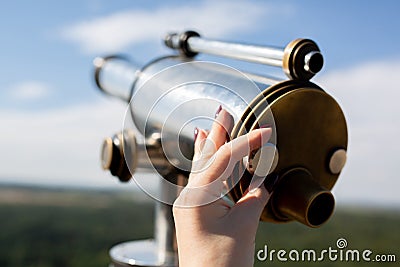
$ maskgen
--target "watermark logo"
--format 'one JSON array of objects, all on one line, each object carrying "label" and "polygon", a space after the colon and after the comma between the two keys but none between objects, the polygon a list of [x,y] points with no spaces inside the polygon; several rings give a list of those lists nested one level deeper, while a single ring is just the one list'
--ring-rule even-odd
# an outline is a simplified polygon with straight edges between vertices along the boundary
[{"label": "watermark logo", "polygon": [[339,238],[336,243],[337,248],[342,249],[346,248],[348,244],[347,245],[347,240],[343,238]]},{"label": "watermark logo", "polygon": [[267,261],[274,262],[272,261],[284,262],[288,261],[299,262],[315,262],[330,261],[334,262],[338,261],[343,262],[396,262],[396,255],[392,253],[382,254],[376,254],[370,249],[349,249],[347,240],[344,238],[338,238],[336,242],[336,247],[329,247],[321,250],[309,249],[298,250],[296,249],[287,250],[283,249],[278,250],[274,249],[269,249],[267,245],[264,245],[264,248],[257,251],[256,256],[259,261]]}]

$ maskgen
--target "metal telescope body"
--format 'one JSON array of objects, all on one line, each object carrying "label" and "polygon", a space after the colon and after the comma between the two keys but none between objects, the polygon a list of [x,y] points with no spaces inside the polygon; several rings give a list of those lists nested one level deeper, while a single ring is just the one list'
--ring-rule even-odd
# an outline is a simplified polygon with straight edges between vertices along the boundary
[{"label": "metal telescope body", "polygon": [[[162,178],[156,198],[155,240],[148,240],[123,243],[112,248],[110,254],[114,266],[177,266],[174,226],[171,209],[171,205],[185,184],[191,169],[194,139],[193,132],[195,127],[210,129],[215,112],[220,105],[233,115],[235,125],[228,138],[234,139],[264,125],[268,125],[274,130],[268,144],[257,151],[253,151],[239,163],[236,176],[228,181],[229,187],[225,193],[233,201],[237,201],[252,184],[254,177],[262,177],[265,185],[275,192],[259,218],[263,221],[279,223],[296,220],[310,227],[318,227],[328,220],[334,210],[334,199],[330,191],[337,180],[346,160],[347,142],[347,126],[342,110],[335,100],[320,87],[309,81],[322,68],[323,58],[317,45],[309,39],[296,39],[283,48],[239,44],[203,39],[197,32],[190,31],[179,34],[168,34],[164,44],[180,53],[175,55],[159,58],[140,68],[133,65],[125,58],[116,56],[95,59],[95,80],[99,88],[108,95],[117,97],[129,104],[123,130],[111,138],[106,138],[103,144],[101,158],[103,168],[109,170],[122,181],[128,181],[136,171],[152,171]],[[288,79],[284,80],[242,71],[215,62],[195,61],[196,53],[205,53],[283,68]],[[276,181],[274,188],[269,187]],[[147,191],[144,183],[142,189]]]}]

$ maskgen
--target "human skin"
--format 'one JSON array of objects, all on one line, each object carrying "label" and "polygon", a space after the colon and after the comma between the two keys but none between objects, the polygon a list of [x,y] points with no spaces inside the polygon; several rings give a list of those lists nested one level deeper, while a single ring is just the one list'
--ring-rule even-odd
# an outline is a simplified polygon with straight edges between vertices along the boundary
[{"label": "human skin", "polygon": [[233,118],[226,110],[222,109],[214,122],[210,132],[198,128],[191,174],[190,173],[188,184],[174,203],[173,212],[175,221],[180,267],[203,267],[218,266],[241,267],[254,266],[255,238],[260,216],[270,196],[263,184],[245,193],[241,199],[234,204],[230,204],[219,196],[226,186],[225,180],[230,176],[235,165],[251,151],[257,149],[267,142],[271,135],[271,128],[256,129],[243,136],[227,142],[227,134],[231,131],[233,124]]}]

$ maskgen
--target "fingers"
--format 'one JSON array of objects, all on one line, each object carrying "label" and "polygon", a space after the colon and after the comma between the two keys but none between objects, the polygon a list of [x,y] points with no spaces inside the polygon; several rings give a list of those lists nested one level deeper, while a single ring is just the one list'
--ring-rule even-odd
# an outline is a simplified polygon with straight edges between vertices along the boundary
[{"label": "fingers", "polygon": [[227,140],[227,136],[232,130],[234,122],[232,115],[228,112],[226,110],[222,109],[218,114],[213,124],[210,132],[207,138],[207,140],[203,148],[203,154],[212,156]]},{"label": "fingers", "polygon": [[257,129],[243,136],[241,136],[221,146],[218,151],[212,159],[212,161],[208,161],[206,166],[201,170],[205,175],[201,177],[201,181],[196,181],[202,186],[209,184],[212,186],[211,182],[218,181],[213,185],[217,188],[231,175],[235,166],[242,158],[246,156],[252,151],[260,147],[269,140],[272,130],[269,128],[264,128],[260,129]]},{"label": "fingers", "polygon": [[[201,153],[206,139],[208,135],[208,132],[202,129],[196,128],[195,131],[195,137],[194,152],[193,161],[194,161],[200,158],[202,153]],[[197,130],[197,134],[196,132]]]},{"label": "fingers", "polygon": [[[197,135],[195,142],[195,153],[193,159],[191,175],[189,182],[191,189],[201,187],[210,195],[219,197],[224,186],[223,182],[231,175],[236,164],[244,157],[249,155],[250,151],[260,148],[265,143],[269,140],[272,132],[271,128],[263,128],[254,130],[247,134],[239,137],[227,143],[226,142],[227,133],[231,131],[233,126],[233,117],[225,110],[221,110],[211,129],[210,133],[199,129]],[[193,177],[200,175],[199,179],[192,179]]]},{"label": "fingers", "polygon": [[239,137],[231,141],[231,153],[234,159],[237,160],[241,159],[249,154],[250,152],[259,148],[266,143],[267,143],[271,136],[272,132],[272,128],[263,128],[257,129],[252,131],[245,135]]},{"label": "fingers", "polygon": [[[216,159],[218,159],[214,162],[216,173],[214,174],[218,177],[222,175],[223,173],[229,175],[235,164],[245,156],[249,155],[250,151],[260,148],[264,144],[268,141],[270,137],[272,132],[271,128],[263,128],[254,130],[247,134],[239,137],[222,146],[216,155]],[[230,170],[227,173],[226,170]]]}]

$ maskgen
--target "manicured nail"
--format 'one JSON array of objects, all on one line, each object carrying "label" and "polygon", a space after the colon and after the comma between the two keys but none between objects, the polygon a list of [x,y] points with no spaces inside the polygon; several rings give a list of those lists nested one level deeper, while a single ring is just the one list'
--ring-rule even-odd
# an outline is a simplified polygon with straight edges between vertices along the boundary
[{"label": "manicured nail", "polygon": [[222,109],[222,107],[220,104],[215,114],[215,117],[216,119]]},{"label": "manicured nail", "polygon": [[255,187],[257,188],[254,188],[250,190],[249,189],[249,194],[255,194],[259,189],[259,187]]},{"label": "manicured nail", "polygon": [[264,124],[259,127],[260,129],[263,128],[271,128],[271,125],[269,124]]},{"label": "manicured nail", "polygon": [[196,141],[199,131],[198,127],[195,127],[194,132],[194,143]]},{"label": "manicured nail", "polygon": [[275,190],[277,183],[279,179],[277,178],[279,178],[277,174],[273,174],[273,176],[271,175],[268,176],[264,182],[264,185],[267,190],[270,194]]}]

